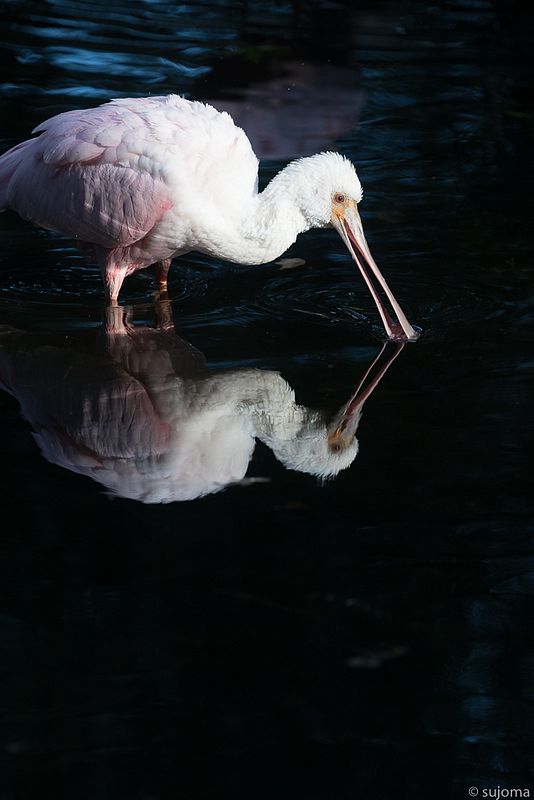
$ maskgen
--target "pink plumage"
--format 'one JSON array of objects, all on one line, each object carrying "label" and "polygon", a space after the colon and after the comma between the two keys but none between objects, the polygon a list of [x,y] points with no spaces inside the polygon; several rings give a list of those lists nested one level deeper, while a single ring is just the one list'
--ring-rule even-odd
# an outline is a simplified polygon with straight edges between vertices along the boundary
[{"label": "pink plumage", "polygon": [[[202,205],[229,204],[225,189],[231,181],[251,196],[256,185],[257,161],[243,132],[235,127],[230,117],[200,103],[193,103],[175,95],[160,97],[116,100],[98,108],[63,113],[41,124],[34,130],[39,136],[14,147],[0,158],[0,210],[13,209],[26,220],[95,245],[110,299],[116,301],[124,276],[159,261],[161,284],[165,283],[170,258],[195,248],[202,238],[197,211]],[[239,171],[235,170],[235,158],[239,160]]]},{"label": "pink plumage", "polygon": [[[193,250],[224,260],[245,264],[264,264],[277,258],[304,232],[312,228],[335,227],[355,260],[374,299],[389,337],[415,339],[416,335],[369,252],[357,208],[362,196],[362,187],[352,163],[337,153],[322,153],[290,163],[274,177],[265,190],[258,194],[258,161],[244,132],[234,124],[230,116],[207,105],[171,95],[162,97],[115,100],[95,109],[65,112],[36,127],[37,138],[18,145],[0,157],[0,211],[11,208],[26,220],[95,245],[109,301],[115,305],[125,276],[135,271],[156,263],[159,289],[165,289],[171,259]],[[379,294],[383,293],[391,305],[392,316]]]}]

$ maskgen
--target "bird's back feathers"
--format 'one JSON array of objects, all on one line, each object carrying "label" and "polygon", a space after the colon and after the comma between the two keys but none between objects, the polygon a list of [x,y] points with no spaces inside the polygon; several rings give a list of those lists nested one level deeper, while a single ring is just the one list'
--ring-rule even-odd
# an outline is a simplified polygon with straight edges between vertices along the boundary
[{"label": "bird's back feathers", "polygon": [[171,209],[185,224],[191,197],[196,203],[213,202],[225,206],[232,196],[249,196],[255,191],[258,164],[245,134],[236,127],[229,116],[199,102],[190,102],[175,95],[165,97],[120,99],[92,109],[65,112],[42,123],[33,132],[41,135],[13,148],[0,158],[0,210],[11,208],[30,221],[106,248],[126,247],[145,238]]}]

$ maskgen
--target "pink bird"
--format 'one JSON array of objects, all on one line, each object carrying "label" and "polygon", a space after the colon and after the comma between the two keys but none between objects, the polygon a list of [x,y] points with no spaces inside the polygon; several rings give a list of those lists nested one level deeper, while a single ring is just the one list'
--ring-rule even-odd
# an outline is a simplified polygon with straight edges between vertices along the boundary
[{"label": "pink bird", "polygon": [[169,301],[157,303],[158,329],[130,324],[131,308],[107,306],[103,333],[89,355],[85,347],[80,352],[71,341],[58,345],[7,326],[0,326],[0,387],[18,399],[23,416],[30,422],[41,454],[50,462],[99,482],[113,494],[147,503],[185,501],[220,491],[230,484],[243,484],[257,440],[263,442],[286,468],[326,479],[351,466],[359,451],[357,433],[364,405],[404,347],[403,343],[385,343],[346,403],[334,415],[298,404],[293,389],[277,371],[252,368],[212,369],[207,366],[203,354],[175,334]]},{"label": "pink bird", "polygon": [[[268,263],[286,251],[299,234],[313,228],[335,226],[358,265],[377,306],[389,338],[415,339],[417,335],[402,311],[370,253],[357,208],[363,194],[353,163],[337,153],[327,152],[294,161],[277,174],[261,194],[258,190],[258,161],[244,132],[234,124],[231,117],[207,105],[173,96],[119,99],[93,109],[65,112],[39,125],[33,132],[41,135],[19,144],[0,157],[0,210],[13,209],[24,219],[95,246],[109,303],[116,305],[124,277],[155,263],[159,290],[165,290],[171,260],[192,250],[241,265]],[[391,306],[390,314],[374,283],[375,279]]]}]

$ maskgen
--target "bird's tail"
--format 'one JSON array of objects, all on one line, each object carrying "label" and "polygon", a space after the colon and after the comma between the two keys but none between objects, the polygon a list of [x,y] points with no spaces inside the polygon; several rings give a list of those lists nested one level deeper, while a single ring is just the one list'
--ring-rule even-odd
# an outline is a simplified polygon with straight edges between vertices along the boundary
[{"label": "bird's tail", "polygon": [[1,156],[0,157],[0,211],[4,211],[9,207],[8,196],[9,187],[18,167],[25,157],[25,151],[28,146],[32,144],[32,140],[28,140],[16,145]]}]

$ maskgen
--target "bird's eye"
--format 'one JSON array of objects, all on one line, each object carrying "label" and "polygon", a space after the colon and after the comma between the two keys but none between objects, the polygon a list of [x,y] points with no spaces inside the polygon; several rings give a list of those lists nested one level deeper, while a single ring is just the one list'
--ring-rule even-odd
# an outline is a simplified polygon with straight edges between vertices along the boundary
[{"label": "bird's eye", "polygon": [[344,204],[346,201],[346,195],[342,193],[336,193],[334,196],[334,201],[339,204]]}]

